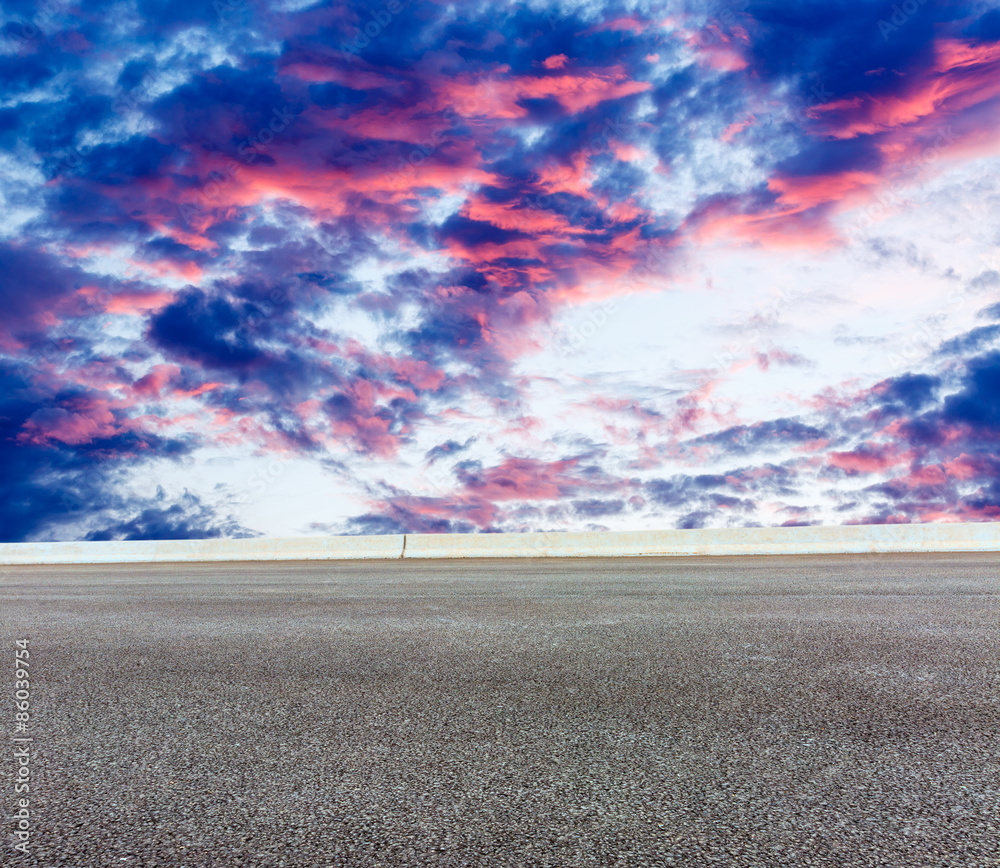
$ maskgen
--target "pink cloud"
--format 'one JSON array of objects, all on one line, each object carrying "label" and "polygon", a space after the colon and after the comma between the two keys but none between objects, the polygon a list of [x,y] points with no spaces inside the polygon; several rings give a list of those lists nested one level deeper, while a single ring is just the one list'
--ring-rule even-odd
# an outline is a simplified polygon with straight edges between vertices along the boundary
[{"label": "pink cloud", "polygon": [[42,445],[54,440],[69,445],[79,445],[114,436],[130,428],[132,424],[127,420],[119,423],[110,409],[108,401],[99,398],[81,403],[75,410],[62,407],[54,407],[37,410],[28,419],[18,437],[18,442]]},{"label": "pink cloud", "polygon": [[649,26],[649,22],[641,20],[633,16],[624,16],[608,21],[584,31],[585,34],[610,31],[628,31],[637,34],[641,34]]},{"label": "pink cloud", "polygon": [[593,107],[603,102],[647,91],[653,86],[648,82],[632,81],[620,66],[569,74],[538,76],[502,76],[509,68],[500,66],[490,78],[442,81],[440,85],[442,96],[446,103],[455,105],[461,114],[471,117],[486,117],[500,119],[514,119],[526,117],[528,112],[519,102],[525,99],[554,98],[573,114]]},{"label": "pink cloud", "polygon": [[[175,299],[175,293],[164,290],[121,290],[113,292],[89,285],[77,291],[76,297],[83,300],[87,305],[111,314],[132,315],[144,315],[161,308]],[[160,274],[165,274],[164,270],[152,269]]]},{"label": "pink cloud", "polygon": [[739,121],[736,121],[727,126],[721,135],[721,140],[728,143],[737,135],[744,130],[756,124],[756,116],[751,115]]},{"label": "pink cloud", "polygon": [[939,39],[935,44],[935,65],[905,84],[900,92],[891,94],[864,94],[836,100],[815,106],[809,110],[810,116],[817,120],[825,134],[838,138],[852,138],[859,135],[899,130],[921,123],[925,133],[935,133],[933,122],[940,123],[941,116],[952,117],[958,112],[1000,95],[1000,47],[996,45],[977,45],[957,39]]},{"label": "pink cloud", "polygon": [[888,447],[870,447],[847,452],[831,452],[828,456],[829,464],[851,474],[857,473],[866,474],[880,472],[899,463],[900,456],[892,449]]},{"label": "pink cloud", "polygon": [[169,364],[161,364],[153,367],[149,372],[134,383],[132,388],[141,397],[154,399],[159,398],[164,387],[173,379],[180,375],[180,369],[177,365]]},{"label": "pink cloud", "polygon": [[470,475],[465,482],[465,491],[493,502],[516,500],[546,500],[569,496],[584,490],[605,490],[617,487],[617,482],[610,479],[595,479],[585,475],[576,458],[548,462],[525,458],[507,458],[501,464]]}]

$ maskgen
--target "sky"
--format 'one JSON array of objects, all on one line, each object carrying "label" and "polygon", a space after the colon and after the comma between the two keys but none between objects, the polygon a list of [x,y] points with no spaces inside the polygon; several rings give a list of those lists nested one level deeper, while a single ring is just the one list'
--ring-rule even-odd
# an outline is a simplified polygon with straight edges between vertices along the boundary
[{"label": "sky", "polygon": [[502,3],[106,0],[15,2],[5,3],[0,31],[0,531],[3,541],[143,539],[400,533],[560,531],[997,520],[1000,503],[1000,4],[925,0]]}]

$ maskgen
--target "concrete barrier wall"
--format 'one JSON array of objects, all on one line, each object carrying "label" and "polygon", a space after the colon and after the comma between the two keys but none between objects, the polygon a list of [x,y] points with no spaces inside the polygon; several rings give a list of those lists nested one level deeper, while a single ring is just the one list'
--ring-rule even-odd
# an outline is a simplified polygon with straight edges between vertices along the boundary
[{"label": "concrete barrier wall", "polygon": [[234,561],[265,560],[278,561],[425,558],[687,556],[802,554],[888,552],[977,552],[1000,551],[1000,522],[934,524],[676,530],[594,533],[461,534],[423,534],[265,539],[105,542],[69,542],[0,544],[0,564],[39,564]]},{"label": "concrete barrier wall", "polygon": [[897,552],[1000,551],[1000,523],[799,527],[677,530],[600,533],[572,533],[407,535],[405,556],[409,558],[504,557],[688,556]]},{"label": "concrete barrier wall", "polygon": [[258,560],[282,561],[303,560],[382,559],[402,557],[403,534],[378,536],[312,537],[273,539],[260,538],[250,539],[219,540],[68,542],[0,544],[0,564],[47,564],[245,561]]}]

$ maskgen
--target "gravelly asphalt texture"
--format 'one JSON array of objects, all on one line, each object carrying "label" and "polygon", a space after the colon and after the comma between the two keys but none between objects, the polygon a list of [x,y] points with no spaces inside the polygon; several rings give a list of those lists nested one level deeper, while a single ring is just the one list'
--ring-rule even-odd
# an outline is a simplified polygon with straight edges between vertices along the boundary
[{"label": "gravelly asphalt texture", "polygon": [[[888,556],[834,557],[256,564],[0,568],[2,654],[13,662],[13,640],[30,636],[33,670],[32,856],[6,849],[1,864],[52,866],[685,866],[872,866],[984,868],[1000,863],[1000,555]],[[6,781],[14,769],[9,741],[2,754]],[[13,693],[13,666],[3,665],[8,692]],[[4,785],[5,814],[14,796]]]}]

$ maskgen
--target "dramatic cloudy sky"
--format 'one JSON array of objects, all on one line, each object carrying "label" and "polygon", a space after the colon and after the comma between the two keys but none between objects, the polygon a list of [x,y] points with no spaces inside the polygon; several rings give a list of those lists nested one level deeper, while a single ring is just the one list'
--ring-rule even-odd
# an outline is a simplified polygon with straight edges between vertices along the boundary
[{"label": "dramatic cloudy sky", "polygon": [[997,3],[867,0],[603,3],[245,0],[16,0],[6,3],[0,41],[0,527],[3,540],[86,539],[411,532],[562,530],[996,520],[1000,515],[1000,15]]}]

